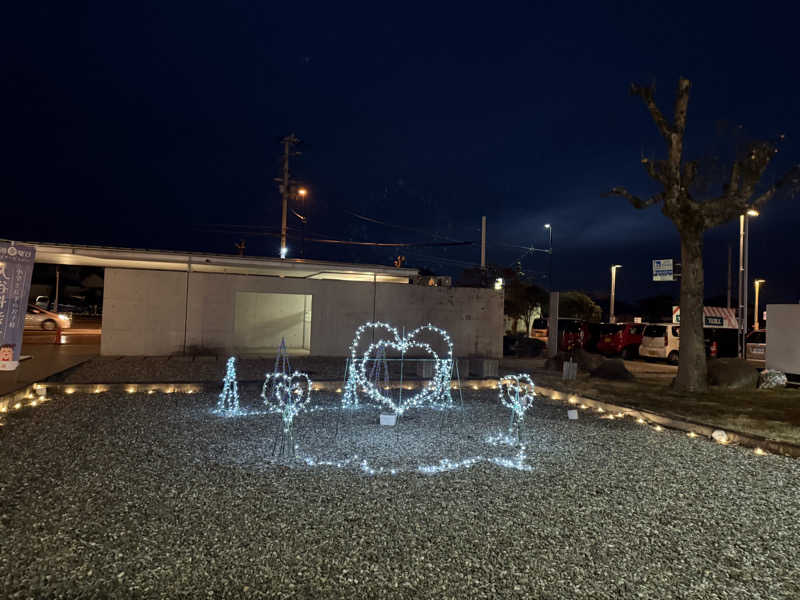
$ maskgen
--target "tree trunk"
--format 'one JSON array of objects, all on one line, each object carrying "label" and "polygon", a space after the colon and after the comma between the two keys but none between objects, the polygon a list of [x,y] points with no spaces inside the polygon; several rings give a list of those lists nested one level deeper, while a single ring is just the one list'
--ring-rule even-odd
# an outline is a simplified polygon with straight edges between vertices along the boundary
[{"label": "tree trunk", "polygon": [[704,323],[703,312],[704,294],[703,245],[702,230],[681,231],[681,255],[682,267],[680,297],[680,330],[679,367],[674,387],[677,391],[688,392],[699,392],[706,390],[707,380],[707,370],[703,327]]}]

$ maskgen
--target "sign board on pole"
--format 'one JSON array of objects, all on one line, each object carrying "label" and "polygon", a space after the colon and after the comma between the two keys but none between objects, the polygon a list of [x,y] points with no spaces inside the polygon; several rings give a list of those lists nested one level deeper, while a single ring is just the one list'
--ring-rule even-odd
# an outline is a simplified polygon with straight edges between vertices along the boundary
[{"label": "sign board on pole", "polygon": [[547,352],[548,356],[553,357],[557,355],[558,349],[559,334],[558,329],[559,307],[559,292],[555,292],[551,291],[549,297],[549,310],[548,331]]},{"label": "sign board on pole", "polygon": [[35,247],[5,242],[0,242],[0,370],[12,371],[18,367],[22,343],[22,338],[35,255]]},{"label": "sign board on pole", "polygon": [[653,261],[653,281],[674,281],[673,263],[673,259],[658,259]]},{"label": "sign board on pole", "polygon": [[[738,321],[735,313],[735,309],[731,308],[713,307],[703,307],[703,326],[710,328],[727,328],[738,329]],[[680,306],[673,306],[673,318],[672,322],[676,324],[680,324]]]}]

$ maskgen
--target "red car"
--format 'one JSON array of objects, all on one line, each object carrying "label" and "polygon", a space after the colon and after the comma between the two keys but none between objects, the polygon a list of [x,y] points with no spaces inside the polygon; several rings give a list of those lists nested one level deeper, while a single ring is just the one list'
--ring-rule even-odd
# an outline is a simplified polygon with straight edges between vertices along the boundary
[{"label": "red car", "polygon": [[631,359],[637,356],[640,343],[641,345],[644,325],[635,323],[618,323],[604,325],[600,333],[600,338],[597,343],[597,350],[601,353],[608,356],[613,355],[620,355],[625,359]]},{"label": "red car", "polygon": [[587,323],[581,320],[569,319],[559,319],[558,323],[559,335],[559,350],[566,351],[571,351],[576,349],[585,347],[591,337]]}]

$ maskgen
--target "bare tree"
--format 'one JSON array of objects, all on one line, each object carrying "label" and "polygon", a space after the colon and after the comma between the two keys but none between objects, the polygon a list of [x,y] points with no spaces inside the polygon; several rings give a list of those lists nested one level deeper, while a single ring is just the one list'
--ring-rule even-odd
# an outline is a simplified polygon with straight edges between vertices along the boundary
[{"label": "bare tree", "polygon": [[773,142],[755,141],[732,164],[719,194],[704,200],[694,196],[692,191],[698,182],[698,161],[683,161],[683,151],[690,86],[689,79],[679,78],[673,119],[670,123],[654,102],[654,86],[631,85],[631,93],[641,98],[667,145],[667,159],[651,160],[644,158],[642,162],[650,177],[661,185],[661,191],[646,199],[641,199],[622,187],[613,187],[609,194],[625,197],[637,210],[659,204],[663,214],[673,221],[680,235],[682,272],[680,295],[681,317],[681,338],[678,375],[675,381],[675,389],[682,391],[694,392],[705,390],[707,370],[703,330],[704,273],[703,268],[703,235],[707,230],[731,221],[751,208],[759,209],[787,184],[796,191],[798,167],[787,176],[765,189],[757,189],[760,181],[777,150]]}]

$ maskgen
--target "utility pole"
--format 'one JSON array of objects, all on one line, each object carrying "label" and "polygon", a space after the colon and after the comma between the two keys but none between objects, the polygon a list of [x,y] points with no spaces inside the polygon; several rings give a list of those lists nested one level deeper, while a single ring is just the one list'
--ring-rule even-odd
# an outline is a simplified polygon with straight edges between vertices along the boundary
[{"label": "utility pole", "polygon": [[282,199],[281,234],[280,257],[285,258],[288,252],[287,241],[287,222],[288,202],[291,191],[290,188],[290,175],[289,162],[290,156],[299,155],[291,149],[301,141],[292,133],[281,140],[284,147],[282,166],[282,176],[275,179],[280,182],[280,188]]},{"label": "utility pole", "polygon": [[744,287],[744,255],[745,233],[745,221],[746,217],[743,213],[740,217],[739,252],[738,292],[738,307],[737,311],[739,330],[739,357],[744,358],[744,331],[746,326],[744,321],[745,317],[743,308],[745,303],[743,285]]},{"label": "utility pole", "polygon": [[730,309],[731,308],[732,290],[732,247],[729,243],[728,248],[728,259],[727,282],[727,308]]},{"label": "utility pole", "polygon": [[60,277],[60,267],[58,264],[56,267],[56,280],[54,300],[53,307],[53,312],[58,312],[59,299]]},{"label": "utility pole", "polygon": [[615,299],[616,277],[616,270],[623,266],[616,264],[611,266],[611,293],[610,297],[609,318],[609,323],[616,323],[615,312]]},{"label": "utility pole", "polygon": [[482,216],[481,224],[481,269],[485,271],[486,265],[486,216]]}]

